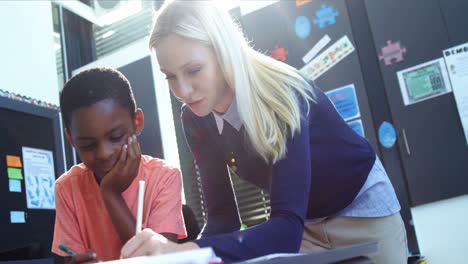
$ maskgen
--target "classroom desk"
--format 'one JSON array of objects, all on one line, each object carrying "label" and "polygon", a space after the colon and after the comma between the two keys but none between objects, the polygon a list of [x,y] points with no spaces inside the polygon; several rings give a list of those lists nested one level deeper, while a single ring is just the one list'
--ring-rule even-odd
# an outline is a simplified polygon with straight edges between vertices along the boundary
[{"label": "classroom desk", "polygon": [[[275,254],[246,261],[237,262],[237,264],[311,264],[327,264],[331,263],[348,264],[372,264],[371,260],[362,256],[372,253],[377,252],[377,242],[338,248],[317,253],[303,254],[286,254]],[[162,264],[207,264],[207,260],[213,253],[210,247],[198,250],[185,252],[186,254],[182,252],[160,256],[152,257],[141,257],[104,262],[110,264],[151,264],[155,263]],[[0,264],[53,264],[53,259],[38,259],[34,260],[10,261],[0,261]]]},{"label": "classroom desk", "polygon": [[305,263],[310,264],[327,264],[331,263],[350,264],[372,264],[373,262],[363,255],[365,255],[376,252],[378,251],[377,242],[373,242],[369,243],[365,243],[351,246],[337,248],[332,250],[328,250],[321,252],[298,255],[268,259],[265,259],[269,256],[241,262],[239,264],[299,264]]},{"label": "classroom desk", "polygon": [[[373,242],[338,248],[331,250],[327,250],[322,252],[305,254],[274,254],[246,261],[236,262],[236,264],[300,264],[304,263],[311,264],[327,264],[331,263],[350,264],[373,264],[368,258],[362,256],[378,251],[377,242]],[[111,264],[151,264],[155,263],[162,264],[207,264],[214,254],[211,248],[204,248],[202,249],[176,253],[153,257],[141,257],[105,262]]]}]

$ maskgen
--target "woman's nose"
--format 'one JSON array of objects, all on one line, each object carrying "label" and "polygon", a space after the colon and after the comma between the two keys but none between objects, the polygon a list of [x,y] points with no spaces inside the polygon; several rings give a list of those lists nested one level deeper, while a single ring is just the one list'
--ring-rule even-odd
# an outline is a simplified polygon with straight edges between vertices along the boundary
[{"label": "woman's nose", "polygon": [[184,80],[179,80],[177,85],[177,89],[176,96],[185,102],[190,101],[191,96],[193,92],[193,89],[192,84]]}]

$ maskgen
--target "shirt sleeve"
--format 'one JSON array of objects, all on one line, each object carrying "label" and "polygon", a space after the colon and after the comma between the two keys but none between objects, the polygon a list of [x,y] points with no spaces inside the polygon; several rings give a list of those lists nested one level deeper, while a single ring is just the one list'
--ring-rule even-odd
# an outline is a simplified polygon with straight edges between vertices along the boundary
[{"label": "shirt sleeve", "polygon": [[201,247],[212,247],[217,255],[227,262],[239,261],[273,253],[297,253],[301,244],[304,220],[306,215],[310,188],[311,174],[310,148],[308,118],[301,118],[301,131],[288,139],[287,144],[287,156],[274,164],[270,194],[271,212],[269,220],[262,224],[242,231],[237,231],[199,239],[195,242]]},{"label": "shirt sleeve", "polygon": [[163,179],[157,183],[159,191],[155,202],[153,202],[148,216],[147,228],[149,228],[159,233],[171,233],[176,234],[181,237],[186,237],[186,232],[182,212],[182,183],[180,170],[172,168],[170,169],[163,168],[158,171],[164,173]]},{"label": "shirt sleeve", "polygon": [[221,233],[233,232],[240,229],[241,224],[233,189],[228,172],[227,165],[219,148],[221,147],[214,142],[213,137],[219,135],[210,135],[210,129],[202,126],[208,126],[209,124],[203,120],[194,121],[194,117],[185,106],[182,110],[182,120],[186,139],[193,155],[200,174],[202,190],[207,213],[207,221],[201,232],[200,237],[206,237]]},{"label": "shirt sleeve", "polygon": [[56,254],[62,256],[70,256],[58,249],[58,245],[62,243],[68,247],[73,251],[77,253],[81,253],[85,252],[86,248],[82,238],[81,239],[78,219],[77,221],[76,212],[71,197],[67,196],[66,186],[56,183],[55,188],[55,201],[56,213],[53,242],[51,251]]}]

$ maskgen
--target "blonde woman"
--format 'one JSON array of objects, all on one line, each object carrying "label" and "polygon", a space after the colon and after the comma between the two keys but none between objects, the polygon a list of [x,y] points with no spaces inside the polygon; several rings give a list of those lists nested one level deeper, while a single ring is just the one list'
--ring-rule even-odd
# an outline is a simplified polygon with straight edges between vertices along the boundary
[{"label": "blonde woman", "polygon": [[[165,4],[158,13],[150,39],[150,48],[156,54],[161,70],[166,76],[171,90],[184,104],[181,116],[187,141],[199,168],[207,211],[207,221],[198,239],[184,244],[174,244],[152,230],[146,230],[129,241],[122,250],[123,257],[158,254],[209,246],[226,262],[248,259],[272,253],[312,252],[365,242],[379,241],[379,252],[368,257],[377,263],[406,263],[407,249],[405,229],[399,212],[400,206],[388,177],[370,144],[356,133],[344,122],[328,99],[313,83],[306,80],[293,68],[254,51],[248,44],[237,26],[227,13],[208,1],[173,1]],[[241,222],[228,171],[234,171],[237,175],[269,192],[271,200],[271,215],[265,223],[240,231]]]}]

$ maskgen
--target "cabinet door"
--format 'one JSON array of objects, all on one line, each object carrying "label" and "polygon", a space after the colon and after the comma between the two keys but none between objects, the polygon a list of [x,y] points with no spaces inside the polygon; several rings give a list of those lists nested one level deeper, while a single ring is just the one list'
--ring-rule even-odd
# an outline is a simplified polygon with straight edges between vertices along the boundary
[{"label": "cabinet door", "polygon": [[398,145],[400,152],[412,204],[414,206],[468,193],[468,148],[452,92],[405,106],[397,75],[398,71],[442,57],[442,50],[454,45],[449,36],[441,7],[438,0],[382,0],[378,1],[366,0],[365,2],[375,45],[378,54],[382,54],[382,48],[387,46],[387,41],[401,42],[400,52],[404,47],[403,60],[399,62],[393,61],[392,65],[386,65],[384,61],[380,61],[380,68],[395,127],[398,133]]}]

